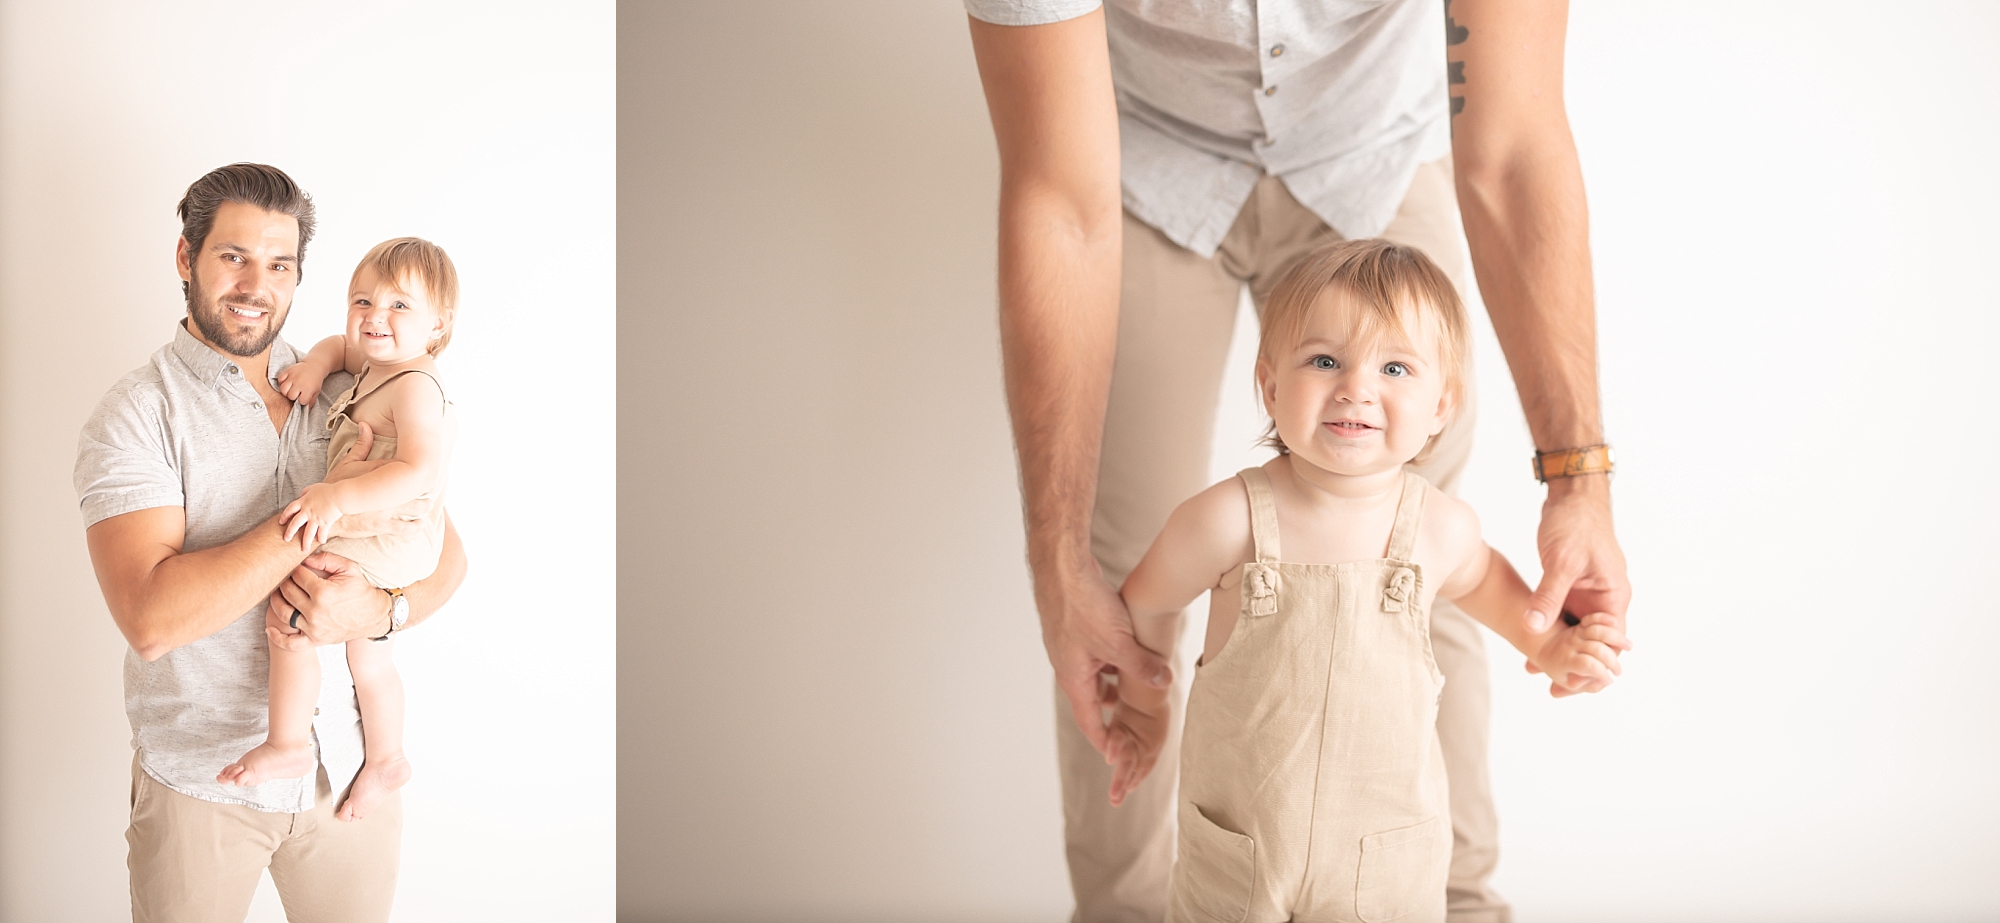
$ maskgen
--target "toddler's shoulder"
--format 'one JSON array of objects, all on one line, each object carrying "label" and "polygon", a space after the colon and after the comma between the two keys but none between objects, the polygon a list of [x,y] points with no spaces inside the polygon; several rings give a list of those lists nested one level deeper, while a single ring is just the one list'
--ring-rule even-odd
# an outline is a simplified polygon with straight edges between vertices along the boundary
[{"label": "toddler's shoulder", "polygon": [[1207,488],[1182,503],[1172,518],[1184,521],[1187,525],[1212,530],[1238,529],[1247,535],[1250,530],[1248,491],[1240,477],[1231,476]]},{"label": "toddler's shoulder", "polygon": [[1479,517],[1470,504],[1427,484],[1427,496],[1419,537],[1419,549],[1431,549],[1443,560],[1456,561],[1484,545]]}]

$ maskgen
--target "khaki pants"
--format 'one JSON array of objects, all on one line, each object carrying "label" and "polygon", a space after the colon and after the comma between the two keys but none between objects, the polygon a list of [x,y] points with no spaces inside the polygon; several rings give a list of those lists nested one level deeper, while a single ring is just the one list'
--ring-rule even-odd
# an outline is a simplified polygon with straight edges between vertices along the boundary
[{"label": "khaki pants", "polygon": [[[1180,247],[1128,213],[1124,220],[1124,261],[1117,351],[1106,422],[1092,535],[1094,553],[1112,584],[1122,583],[1178,504],[1205,488],[1217,401],[1242,286],[1247,284],[1258,310],[1291,262],[1317,245],[1340,236],[1294,199],[1277,178],[1262,177],[1215,256],[1206,259]],[[1057,718],[1068,858],[1079,923],[1158,923],[1163,920],[1174,847],[1174,811],[1180,737],[1173,735],[1151,776],[1116,809],[1108,804],[1110,769],[1073,723],[1069,707],[1058,691]],[[1506,923],[1509,907],[1485,886],[1497,862],[1497,826],[1486,769],[1489,686],[1481,637],[1476,622],[1441,600],[1432,611],[1434,658],[1447,678],[1437,724],[1448,776],[1454,840],[1447,895],[1451,923]],[[1464,292],[1466,278],[1450,159],[1422,165],[1384,237],[1423,249]],[[1470,452],[1474,405],[1471,391],[1420,472],[1441,489],[1452,491]],[[1191,669],[1183,662],[1176,667],[1175,708],[1183,702]]]},{"label": "khaki pants", "polygon": [[134,923],[240,923],[245,919],[263,870],[268,867],[290,923],[368,923],[387,921],[393,901],[399,856],[401,825],[400,793],[389,794],[364,820],[348,823],[333,818],[337,803],[323,768],[318,771],[315,809],[299,814],[261,812],[245,806],[211,802],[181,794],[146,775],[134,754],[128,862]]}]

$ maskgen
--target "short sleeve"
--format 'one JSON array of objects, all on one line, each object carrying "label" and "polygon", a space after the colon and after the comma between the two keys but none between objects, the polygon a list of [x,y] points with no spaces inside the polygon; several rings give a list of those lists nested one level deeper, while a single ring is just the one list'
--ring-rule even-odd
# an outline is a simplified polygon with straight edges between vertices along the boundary
[{"label": "short sleeve", "polygon": [[181,478],[172,463],[162,407],[156,396],[128,380],[105,395],[86,423],[79,438],[74,478],[86,529],[102,520],[138,510],[169,506],[186,506]]},{"label": "short sleeve", "polygon": [[970,16],[983,22],[1005,26],[1019,26],[1040,25],[1076,18],[1099,8],[1102,0],[964,0],[965,9]]}]

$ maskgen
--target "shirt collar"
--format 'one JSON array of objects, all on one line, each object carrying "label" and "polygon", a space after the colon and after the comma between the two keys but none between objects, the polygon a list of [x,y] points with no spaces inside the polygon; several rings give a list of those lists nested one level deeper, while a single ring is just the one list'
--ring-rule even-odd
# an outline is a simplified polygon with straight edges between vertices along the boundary
[{"label": "shirt collar", "polygon": [[[187,328],[187,319],[183,319],[175,324],[175,334],[172,349],[177,358],[202,382],[213,385],[229,376],[229,370],[237,365],[236,360],[217,351],[193,335]],[[295,352],[281,337],[273,340],[270,349],[268,373],[270,380],[274,383],[279,372],[299,360]]]}]

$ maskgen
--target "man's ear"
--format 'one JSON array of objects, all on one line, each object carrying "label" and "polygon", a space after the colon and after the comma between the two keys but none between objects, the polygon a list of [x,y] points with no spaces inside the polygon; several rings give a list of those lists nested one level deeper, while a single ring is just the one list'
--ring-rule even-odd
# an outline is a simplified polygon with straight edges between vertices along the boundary
[{"label": "man's ear", "polygon": [[184,282],[191,281],[191,262],[194,255],[187,240],[183,237],[177,237],[175,259],[180,278]]}]

